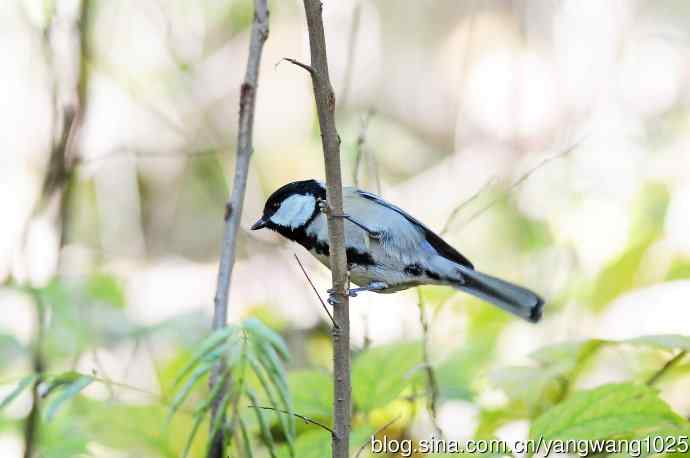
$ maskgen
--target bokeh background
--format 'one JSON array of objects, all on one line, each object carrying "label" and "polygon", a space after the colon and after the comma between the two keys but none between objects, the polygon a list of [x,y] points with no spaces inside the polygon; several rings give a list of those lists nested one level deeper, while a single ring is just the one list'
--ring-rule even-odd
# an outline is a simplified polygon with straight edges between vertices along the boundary
[{"label": "bokeh background", "polygon": [[[531,418],[554,402],[540,380],[516,378],[506,367],[536,365],[529,353],[546,345],[591,338],[624,339],[653,334],[688,333],[690,288],[690,4],[684,0],[389,1],[324,1],[324,14],[345,182],[381,194],[438,231],[482,270],[531,287],[547,299],[543,322],[530,326],[448,288],[422,288],[422,309],[429,328],[424,343],[417,290],[391,295],[362,294],[351,302],[353,350],[426,347],[440,390],[436,421],[446,437],[458,439],[487,435],[510,439],[526,438]],[[180,412],[175,434],[160,433],[172,378],[194,348],[209,332],[225,203],[232,178],[240,82],[245,70],[252,3],[246,0],[2,0],[0,10],[0,395],[10,392],[18,379],[32,371],[39,340],[47,372],[74,370],[102,378],[50,421],[40,421],[38,450],[43,457],[178,457],[189,423]],[[231,322],[255,315],[286,337],[292,357],[288,366],[296,384],[308,390],[297,403],[316,417],[327,416],[328,402],[308,401],[327,388],[311,377],[330,367],[329,322],[294,259],[297,253],[322,293],[331,275],[301,248],[267,232],[248,232],[269,193],[290,180],[324,177],[321,146],[310,81],[304,71],[280,59],[288,56],[308,62],[308,45],[301,1],[273,1],[259,87],[253,155],[230,301]],[[669,359],[669,352],[620,344],[602,349],[572,383],[572,390],[649,376]],[[400,437],[423,438],[433,433],[433,420],[408,386],[397,399],[355,417],[354,427],[379,427],[395,415],[403,415],[392,428]],[[29,390],[0,412],[0,457],[22,456],[24,423],[32,408]],[[66,145],[73,168],[62,191],[62,208],[44,191],[52,153],[64,134],[67,112],[76,106],[78,114]],[[663,398],[682,416],[690,416],[690,366],[680,366],[659,387]]]}]

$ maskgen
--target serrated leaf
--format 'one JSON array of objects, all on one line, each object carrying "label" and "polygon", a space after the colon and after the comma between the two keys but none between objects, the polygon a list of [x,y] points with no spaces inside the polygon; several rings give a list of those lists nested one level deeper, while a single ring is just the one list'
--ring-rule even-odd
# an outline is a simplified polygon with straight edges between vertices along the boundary
[{"label": "serrated leaf", "polygon": [[358,356],[353,363],[352,375],[353,385],[353,399],[355,404],[364,411],[369,411],[374,408],[383,406],[397,398],[404,389],[412,383],[412,370],[421,363],[421,348],[418,343],[395,344],[371,348]]},{"label": "serrated leaf", "polygon": [[53,400],[49,403],[46,409],[45,414],[46,421],[50,421],[65,402],[73,398],[94,381],[93,377],[82,375],[78,379],[66,386],[64,388],[60,394]]},{"label": "serrated leaf", "polygon": [[32,374],[23,378],[18,382],[16,386],[0,403],[0,410],[1,410],[11,403],[14,400],[28,387],[38,380],[39,376],[36,374]]},{"label": "serrated leaf", "polygon": [[534,421],[530,430],[530,438],[537,439],[541,437],[545,440],[560,439],[564,440],[573,439],[592,440],[615,437],[637,438],[649,430],[665,426],[672,427],[686,423],[679,415],[675,414],[665,402],[659,398],[657,391],[645,385],[626,383],[621,384],[610,384],[575,394],[565,401],[550,409]]}]

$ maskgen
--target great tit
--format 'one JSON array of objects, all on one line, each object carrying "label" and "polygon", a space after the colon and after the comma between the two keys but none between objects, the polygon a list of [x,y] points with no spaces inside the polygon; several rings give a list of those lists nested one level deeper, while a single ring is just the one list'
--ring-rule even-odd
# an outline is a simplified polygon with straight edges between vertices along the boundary
[{"label": "great tit", "polygon": [[[362,291],[372,291],[380,293],[391,293],[420,285],[447,285],[478,297],[531,322],[538,322],[542,315],[543,300],[536,294],[529,290],[475,270],[472,263],[435,233],[405,211],[374,194],[352,187],[344,187],[343,192],[344,214],[345,236],[347,263],[351,281],[359,287],[350,290],[351,297]],[[315,180],[304,180],[286,184],[277,190],[267,199],[262,216],[250,229],[268,228],[303,246],[323,264],[329,268],[329,239],[325,212],[326,192],[324,184]]]}]

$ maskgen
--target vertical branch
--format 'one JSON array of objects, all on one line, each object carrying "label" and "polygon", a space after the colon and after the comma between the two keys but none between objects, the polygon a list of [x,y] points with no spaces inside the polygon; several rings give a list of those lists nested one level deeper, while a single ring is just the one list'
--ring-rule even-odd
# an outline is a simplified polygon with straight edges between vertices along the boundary
[{"label": "vertical branch", "polygon": [[[232,194],[227,205],[225,217],[226,222],[221,251],[216,291],[214,299],[214,311],[212,327],[215,331],[226,326],[229,292],[236,251],[236,240],[242,212],[251,155],[253,151],[252,141],[255,105],[260,62],[264,43],[268,36],[268,12],[267,0],[254,0],[254,19],[251,31],[248,59],[244,81],[241,86],[236,160]],[[224,458],[225,438],[225,429],[221,427],[217,434],[209,440],[213,441],[208,453],[210,458]],[[212,406],[212,425],[218,415],[224,416],[226,412],[219,411],[227,388],[220,390]],[[211,390],[220,382],[220,376],[226,368],[221,361],[215,368],[210,381]]]},{"label": "vertical branch", "polygon": [[334,308],[334,318],[337,326],[333,328],[334,412],[334,433],[332,437],[332,453],[334,458],[347,458],[349,454],[349,441],[351,406],[349,303],[347,291],[349,286],[345,245],[343,220],[334,215],[343,215],[343,203],[340,155],[340,140],[335,123],[335,96],[329,77],[326,47],[322,17],[322,5],[320,0],[304,0],[304,4],[309,36],[311,64],[308,68],[311,75],[317,110],[324,154],[327,189],[330,262],[335,303]]}]

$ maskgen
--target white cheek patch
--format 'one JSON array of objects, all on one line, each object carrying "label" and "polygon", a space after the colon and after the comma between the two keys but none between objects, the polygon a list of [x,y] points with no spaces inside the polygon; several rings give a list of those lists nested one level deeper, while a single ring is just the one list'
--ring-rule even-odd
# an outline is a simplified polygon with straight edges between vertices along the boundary
[{"label": "white cheek patch", "polygon": [[313,214],[316,205],[314,196],[308,195],[304,195],[296,194],[286,199],[281,205],[279,209],[271,216],[270,220],[277,225],[289,227],[294,229],[305,224]]}]

